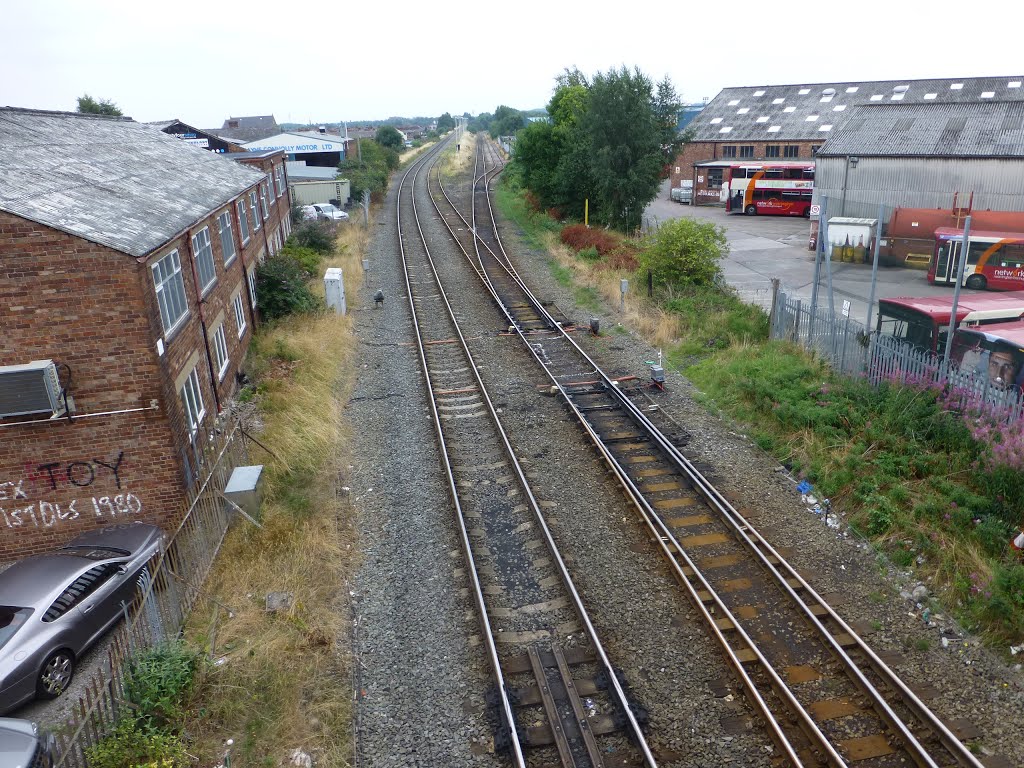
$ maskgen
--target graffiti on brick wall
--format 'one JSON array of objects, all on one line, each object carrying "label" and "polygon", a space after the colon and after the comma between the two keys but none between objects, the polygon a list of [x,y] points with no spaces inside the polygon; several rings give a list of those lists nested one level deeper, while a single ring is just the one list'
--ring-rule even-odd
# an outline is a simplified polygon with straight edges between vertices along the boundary
[{"label": "graffiti on brick wall", "polygon": [[[114,460],[95,459],[66,462],[26,463],[22,476],[12,480],[0,481],[0,517],[7,528],[48,528],[86,516],[115,519],[137,515],[143,509],[141,500],[123,487],[121,472],[124,455],[122,450]],[[97,484],[108,487],[112,484],[118,492],[112,495],[82,493],[82,489],[87,489]]]}]

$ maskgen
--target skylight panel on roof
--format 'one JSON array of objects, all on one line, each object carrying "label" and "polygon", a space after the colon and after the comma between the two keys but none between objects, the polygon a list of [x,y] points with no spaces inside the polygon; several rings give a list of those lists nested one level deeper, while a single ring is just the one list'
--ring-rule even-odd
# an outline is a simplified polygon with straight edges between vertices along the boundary
[{"label": "skylight panel on roof", "polygon": [[728,106],[735,106],[739,104],[739,99],[733,99],[728,102]]},{"label": "skylight panel on roof", "polygon": [[732,131],[732,127],[730,126],[725,126],[720,129],[720,133],[728,133]]},{"label": "skylight panel on roof", "polygon": [[833,107],[833,111],[840,112],[845,110],[847,105],[837,105]]},{"label": "skylight panel on roof", "polygon": [[781,126],[777,125],[772,125],[774,126],[770,126],[767,130],[769,132],[777,132],[780,130]]},{"label": "skylight panel on roof", "polygon": [[817,130],[826,132],[831,130],[833,126],[832,124],[822,124]]},{"label": "skylight panel on roof", "polygon": [[846,88],[846,93],[855,93],[859,90],[859,86],[852,86]]},{"label": "skylight panel on roof", "polygon": [[810,122],[817,121],[819,117],[816,113],[812,115],[808,115],[805,119],[806,122]]},{"label": "skylight panel on roof", "polygon": [[757,97],[762,96],[765,94],[765,90],[758,90],[753,93],[753,96]]},{"label": "skylight panel on roof", "polygon": [[769,117],[767,116],[759,116],[756,120],[757,123],[763,123],[768,121]]},{"label": "skylight panel on roof", "polygon": [[718,124],[722,122],[723,118],[719,117],[715,117],[717,118],[712,118],[710,121],[711,124]]},{"label": "skylight panel on roof", "polygon": [[826,95],[821,97],[820,102],[822,103],[826,103],[832,101],[833,97],[833,95]]},{"label": "skylight panel on roof", "polygon": [[891,95],[891,100],[903,100],[903,99],[905,95],[904,93],[895,93]]},{"label": "skylight panel on roof", "polygon": [[994,91],[985,91],[981,93],[980,98],[986,99],[989,98],[993,98],[995,94]]},{"label": "skylight panel on roof", "polygon": [[788,106],[783,109],[784,113],[790,113],[794,112],[796,108],[793,106]]},{"label": "skylight panel on roof", "polygon": [[881,94],[875,94],[870,97],[870,101],[879,101],[883,99],[885,97]]},{"label": "skylight panel on roof", "polygon": [[1020,88],[1021,86],[1021,81],[1011,81],[1007,83],[1007,88]]},{"label": "skylight panel on roof", "polygon": [[803,88],[798,91],[799,95],[806,95],[810,93],[810,89],[808,88]]},{"label": "skylight panel on roof", "polygon": [[963,83],[951,83],[949,87],[950,90],[961,90],[963,87]]},{"label": "skylight panel on roof", "polygon": [[744,107],[737,110],[737,114],[746,114],[750,112],[749,108],[745,107]]},{"label": "skylight panel on roof", "polygon": [[926,93],[923,98],[926,100],[933,100],[937,98],[937,93]]},{"label": "skylight panel on roof", "polygon": [[782,97],[784,98],[777,98],[773,99],[773,104],[780,104],[784,102],[786,98]]}]

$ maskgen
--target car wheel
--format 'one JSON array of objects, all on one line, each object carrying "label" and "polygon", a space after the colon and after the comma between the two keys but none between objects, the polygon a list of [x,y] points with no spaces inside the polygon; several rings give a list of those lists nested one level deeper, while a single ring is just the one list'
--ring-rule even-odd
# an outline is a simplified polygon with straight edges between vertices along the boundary
[{"label": "car wheel", "polygon": [[57,697],[66,690],[70,683],[74,673],[74,655],[68,650],[59,650],[50,655],[41,670],[37,683],[37,693],[40,698],[47,699],[52,699]]},{"label": "car wheel", "polygon": [[965,284],[967,288],[974,289],[984,289],[987,283],[986,278],[982,275],[975,274],[968,277]]},{"label": "car wheel", "polygon": [[757,215],[757,210],[755,205],[748,205],[744,212],[748,215]]}]

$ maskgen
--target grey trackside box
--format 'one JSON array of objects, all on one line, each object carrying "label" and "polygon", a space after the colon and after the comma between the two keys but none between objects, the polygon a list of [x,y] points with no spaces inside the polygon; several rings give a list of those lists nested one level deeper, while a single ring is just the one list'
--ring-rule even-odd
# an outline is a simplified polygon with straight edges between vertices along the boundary
[{"label": "grey trackside box", "polygon": [[261,478],[263,470],[263,465],[253,465],[235,467],[224,491],[226,497],[241,508],[254,519],[259,519],[262,494],[262,487]]}]

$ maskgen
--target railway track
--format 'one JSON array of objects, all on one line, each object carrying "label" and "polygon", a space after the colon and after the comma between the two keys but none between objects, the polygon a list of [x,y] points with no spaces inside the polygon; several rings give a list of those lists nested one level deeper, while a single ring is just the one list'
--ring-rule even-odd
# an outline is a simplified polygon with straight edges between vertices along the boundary
[{"label": "railway track", "polygon": [[641,728],[643,712],[630,701],[594,629],[546,524],[541,507],[506,437],[435,266],[431,238],[423,226],[417,200],[426,190],[426,173],[435,154],[423,158],[402,177],[396,209],[400,236],[399,245],[419,358],[429,396],[430,408],[465,559],[465,573],[481,624],[481,635],[495,683],[492,701],[498,722],[495,748],[508,751],[515,765],[610,766],[655,766]]},{"label": "railway track", "polygon": [[640,397],[641,382],[609,378],[571,335],[576,329],[565,316],[541,302],[529,290],[504,251],[490,207],[489,183],[501,168],[490,149],[490,162],[478,154],[470,211],[462,213],[437,174],[434,204],[470,265],[500,307],[510,331],[520,337],[549,379],[544,389],[562,400],[608,466],[686,595],[726,657],[754,710],[786,763],[799,766],[982,766],[957,734],[934,715],[917,693],[897,675],[756,529],[751,514],[743,516],[679,450],[680,434]]}]

